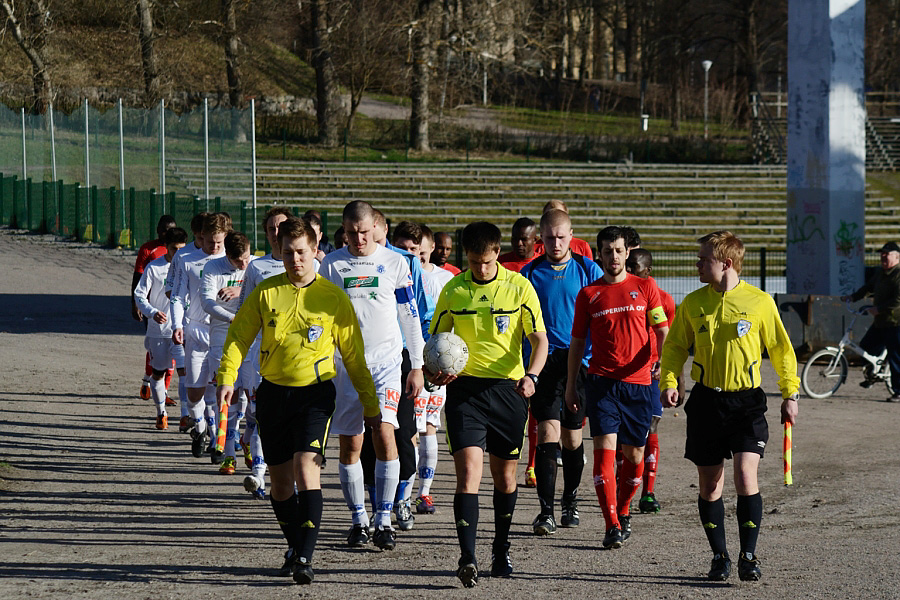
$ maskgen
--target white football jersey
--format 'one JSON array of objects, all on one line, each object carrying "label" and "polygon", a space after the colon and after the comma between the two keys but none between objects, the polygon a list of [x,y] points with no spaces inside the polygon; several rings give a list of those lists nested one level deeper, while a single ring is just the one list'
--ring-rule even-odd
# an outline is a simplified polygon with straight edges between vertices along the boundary
[{"label": "white football jersey", "polygon": [[436,266],[432,265],[432,271],[427,271],[423,266],[423,284],[426,294],[431,297],[436,304],[442,288],[455,276],[451,272]]},{"label": "white football jersey", "polygon": [[208,262],[203,269],[200,295],[202,308],[210,317],[210,332],[211,344],[213,338],[219,339],[223,342],[229,326],[240,305],[240,295],[228,300],[222,300],[218,295],[220,290],[227,287],[241,287],[245,274],[245,270],[235,268],[226,255]]},{"label": "white football jersey", "polygon": [[192,241],[176,251],[171,263],[170,276],[166,283],[166,292],[171,294],[181,275],[183,264],[186,258],[190,259],[195,258],[204,254],[201,248],[196,247]]},{"label": "white football jersey", "polygon": [[400,358],[403,348],[403,338],[401,334],[401,323],[409,345],[414,368],[421,368],[423,343],[408,263],[403,256],[379,245],[370,256],[354,257],[345,247],[327,255],[321,265],[319,274],[338,286],[348,295],[354,307],[364,340],[366,362],[371,367]]},{"label": "white football jersey", "polygon": [[139,282],[135,289],[134,294],[135,303],[140,311],[148,320],[146,337],[153,338],[171,338],[172,334],[171,319],[163,324],[157,323],[153,318],[158,311],[168,315],[169,298],[165,295],[168,274],[170,273],[170,264],[163,255],[147,264]]},{"label": "white football jersey", "polygon": [[180,274],[176,274],[177,279],[171,295],[171,304],[173,321],[172,325],[174,329],[183,328],[186,319],[190,324],[209,324],[209,316],[203,308],[200,297],[202,286],[202,274],[204,268],[209,261],[225,256],[224,251],[216,255],[207,255],[201,251],[202,255],[197,257],[186,257],[182,265]]}]

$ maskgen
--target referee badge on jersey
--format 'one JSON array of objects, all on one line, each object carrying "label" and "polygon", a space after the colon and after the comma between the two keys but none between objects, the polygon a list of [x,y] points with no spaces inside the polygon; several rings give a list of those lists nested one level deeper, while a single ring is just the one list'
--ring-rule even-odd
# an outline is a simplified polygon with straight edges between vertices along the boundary
[{"label": "referee badge on jersey", "polygon": [[497,326],[498,333],[502,334],[507,332],[510,322],[510,317],[507,315],[500,315],[495,317],[495,322]]},{"label": "referee badge on jersey", "polygon": [[737,322],[737,333],[738,337],[742,337],[751,331],[752,324],[749,320],[742,319]]},{"label": "referee badge on jersey", "polygon": [[321,336],[324,331],[323,327],[318,325],[314,325],[309,327],[308,334],[308,340],[310,343],[314,342]]}]

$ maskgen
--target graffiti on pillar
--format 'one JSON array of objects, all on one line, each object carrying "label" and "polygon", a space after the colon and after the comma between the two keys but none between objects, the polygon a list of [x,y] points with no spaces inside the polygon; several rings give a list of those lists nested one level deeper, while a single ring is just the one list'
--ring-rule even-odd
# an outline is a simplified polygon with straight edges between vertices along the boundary
[{"label": "graffiti on pillar", "polygon": [[864,244],[862,236],[860,233],[858,224],[853,222],[849,223],[841,219],[840,222],[840,227],[834,236],[835,250],[838,256],[850,259],[856,256],[862,256],[864,253]]},{"label": "graffiti on pillar", "polygon": [[824,242],[825,238],[821,228],[819,225],[818,216],[814,214],[806,214],[802,219],[798,216],[791,216],[788,221],[787,244],[799,244],[810,241],[817,237]]},{"label": "graffiti on pillar", "polygon": [[852,260],[844,258],[839,259],[838,278],[838,287],[841,295],[849,295],[856,291],[857,287],[856,278],[856,271]]}]

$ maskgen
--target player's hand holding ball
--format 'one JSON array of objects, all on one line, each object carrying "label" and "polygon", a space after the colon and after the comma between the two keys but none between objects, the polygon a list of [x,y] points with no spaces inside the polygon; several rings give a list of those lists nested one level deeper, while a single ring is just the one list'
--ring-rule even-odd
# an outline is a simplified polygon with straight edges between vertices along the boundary
[{"label": "player's hand holding ball", "polygon": [[462,338],[450,332],[433,334],[425,345],[423,358],[424,362],[423,373],[430,383],[436,386],[444,386],[456,379],[457,375],[464,369],[468,361],[468,348]]}]

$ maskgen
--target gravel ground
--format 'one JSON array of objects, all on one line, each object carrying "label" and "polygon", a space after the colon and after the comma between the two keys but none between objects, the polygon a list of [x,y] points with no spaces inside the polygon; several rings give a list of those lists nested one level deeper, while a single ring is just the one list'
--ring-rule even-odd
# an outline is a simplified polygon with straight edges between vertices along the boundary
[{"label": "gravel ground", "polygon": [[[534,490],[521,488],[512,534],[515,575],[509,580],[482,579],[474,590],[463,590],[453,575],[458,554],[452,520],[452,465],[443,453],[433,490],[439,513],[418,518],[414,529],[401,535],[395,552],[349,551],[342,544],[350,516],[341,499],[336,466],[336,439],[330,445],[323,483],[326,500],[322,531],[315,558],[316,583],[305,589],[273,576],[285,547],[268,503],[253,501],[242,489],[243,465],[236,476],[221,476],[208,461],[191,458],[188,437],[174,429],[155,431],[153,406],[136,396],[143,367],[142,328],[130,319],[128,300],[133,254],[0,229],[0,577],[0,597],[59,598],[305,597],[326,598],[505,598],[598,597],[661,598],[746,597],[900,598],[895,556],[900,540],[900,479],[895,448],[900,405],[884,403],[885,389],[861,390],[857,370],[835,399],[801,401],[800,421],[794,432],[794,486],[783,487],[775,378],[767,364],[764,379],[770,402],[771,445],[760,472],[765,514],[759,548],[764,578],[757,583],[705,581],[710,555],[696,512],[696,472],[683,457],[684,418],[670,410],[660,426],[661,464],[657,492],[664,509],[659,515],[635,515],[633,537],[621,551],[601,551],[603,521],[593,492],[588,464],[581,489],[582,525],[540,540],[530,534],[530,522],[539,510]],[[488,566],[491,517],[489,484],[482,487],[479,560]],[[726,513],[731,552],[738,553],[733,485],[726,484]]]}]

